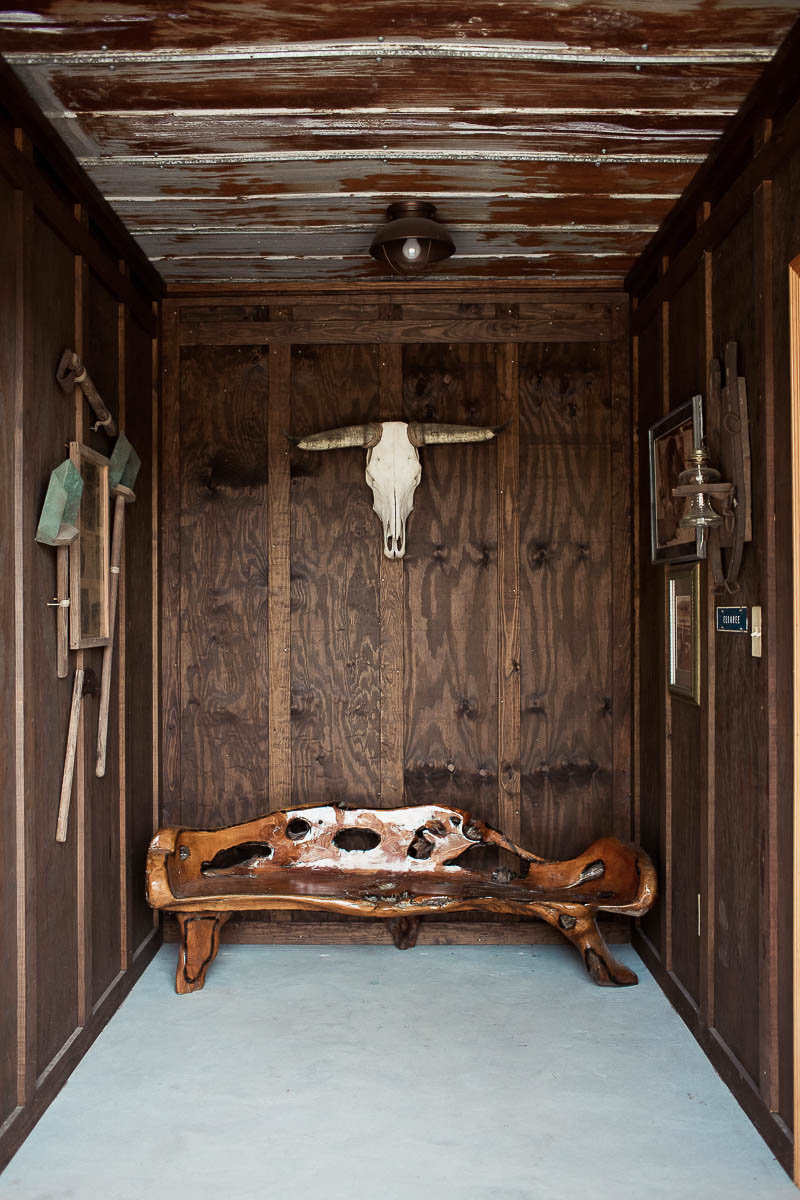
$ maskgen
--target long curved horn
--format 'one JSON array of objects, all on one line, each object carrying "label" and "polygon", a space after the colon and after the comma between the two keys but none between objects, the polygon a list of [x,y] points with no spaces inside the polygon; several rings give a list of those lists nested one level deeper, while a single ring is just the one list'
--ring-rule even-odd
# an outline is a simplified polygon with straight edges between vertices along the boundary
[{"label": "long curved horn", "polygon": [[319,432],[299,439],[291,438],[292,442],[300,449],[312,451],[322,451],[356,446],[367,448],[377,446],[382,434],[382,425],[378,422],[359,425],[347,426]]},{"label": "long curved horn", "polygon": [[408,426],[408,438],[415,447],[427,445],[480,442],[490,440],[507,427],[508,422],[502,425],[485,427],[421,422],[410,422]]}]

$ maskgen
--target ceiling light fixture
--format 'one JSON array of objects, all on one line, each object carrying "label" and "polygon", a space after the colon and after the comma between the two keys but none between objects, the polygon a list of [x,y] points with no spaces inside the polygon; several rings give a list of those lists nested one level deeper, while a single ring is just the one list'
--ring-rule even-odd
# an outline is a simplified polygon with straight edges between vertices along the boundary
[{"label": "ceiling light fixture", "polygon": [[370,253],[376,260],[386,263],[396,273],[406,275],[420,274],[454,253],[455,245],[447,230],[436,218],[436,205],[418,200],[403,200],[391,204],[387,211],[388,223],[380,228],[370,245]]}]

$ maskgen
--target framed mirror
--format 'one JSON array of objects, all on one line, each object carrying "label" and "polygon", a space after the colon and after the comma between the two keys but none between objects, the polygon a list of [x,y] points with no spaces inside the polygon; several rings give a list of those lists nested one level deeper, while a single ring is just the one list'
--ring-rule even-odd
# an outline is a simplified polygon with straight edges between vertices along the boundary
[{"label": "framed mirror", "polygon": [[109,460],[81,443],[70,442],[70,459],[80,472],[84,484],[78,519],[78,539],[70,546],[70,649],[84,649],[107,644],[110,636],[109,619]]},{"label": "framed mirror", "polygon": [[696,705],[700,705],[700,649],[699,564],[670,567],[669,576],[668,678],[670,693]]}]

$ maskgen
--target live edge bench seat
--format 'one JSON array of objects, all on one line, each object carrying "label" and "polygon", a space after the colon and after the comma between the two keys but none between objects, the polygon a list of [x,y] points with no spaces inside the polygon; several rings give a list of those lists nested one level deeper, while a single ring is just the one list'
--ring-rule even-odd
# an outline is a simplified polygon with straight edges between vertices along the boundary
[{"label": "live edge bench seat", "polygon": [[[221,927],[232,914],[249,910],[312,909],[386,920],[398,949],[414,946],[419,920],[426,915],[463,911],[485,911],[535,917],[555,927],[578,948],[593,980],[604,987],[636,984],[637,976],[611,955],[595,921],[598,911],[641,916],[653,905],[656,893],[655,872],[646,853],[611,836],[596,841],[583,854],[569,861],[547,862],[461,810],[431,804],[390,810],[326,805],[280,810],[248,822],[214,831],[162,827],[151,842],[147,865],[147,895],[150,905],[177,915],[181,937],[175,990],[182,994],[202,988],[207,970],[216,955]],[[494,846],[522,860],[521,874],[504,866],[492,872],[473,870],[459,864],[458,857],[477,846]]]}]

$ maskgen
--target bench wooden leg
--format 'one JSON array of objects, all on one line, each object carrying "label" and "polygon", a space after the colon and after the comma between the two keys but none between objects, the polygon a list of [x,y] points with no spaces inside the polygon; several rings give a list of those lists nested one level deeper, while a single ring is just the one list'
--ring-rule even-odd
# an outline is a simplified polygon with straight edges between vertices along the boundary
[{"label": "bench wooden leg", "polygon": [[396,948],[402,950],[412,948],[416,945],[421,919],[407,916],[388,919],[386,923]]},{"label": "bench wooden leg", "polygon": [[193,912],[177,914],[181,937],[176,977],[176,990],[178,994],[185,994],[202,989],[208,968],[216,956],[219,947],[220,931],[231,915],[229,912]]},{"label": "bench wooden leg", "polygon": [[591,978],[598,986],[630,986],[638,983],[637,975],[612,955],[598,927],[594,916],[584,913],[579,916],[554,906],[548,906],[547,911],[541,911],[542,917],[561,932],[579,949]]}]

